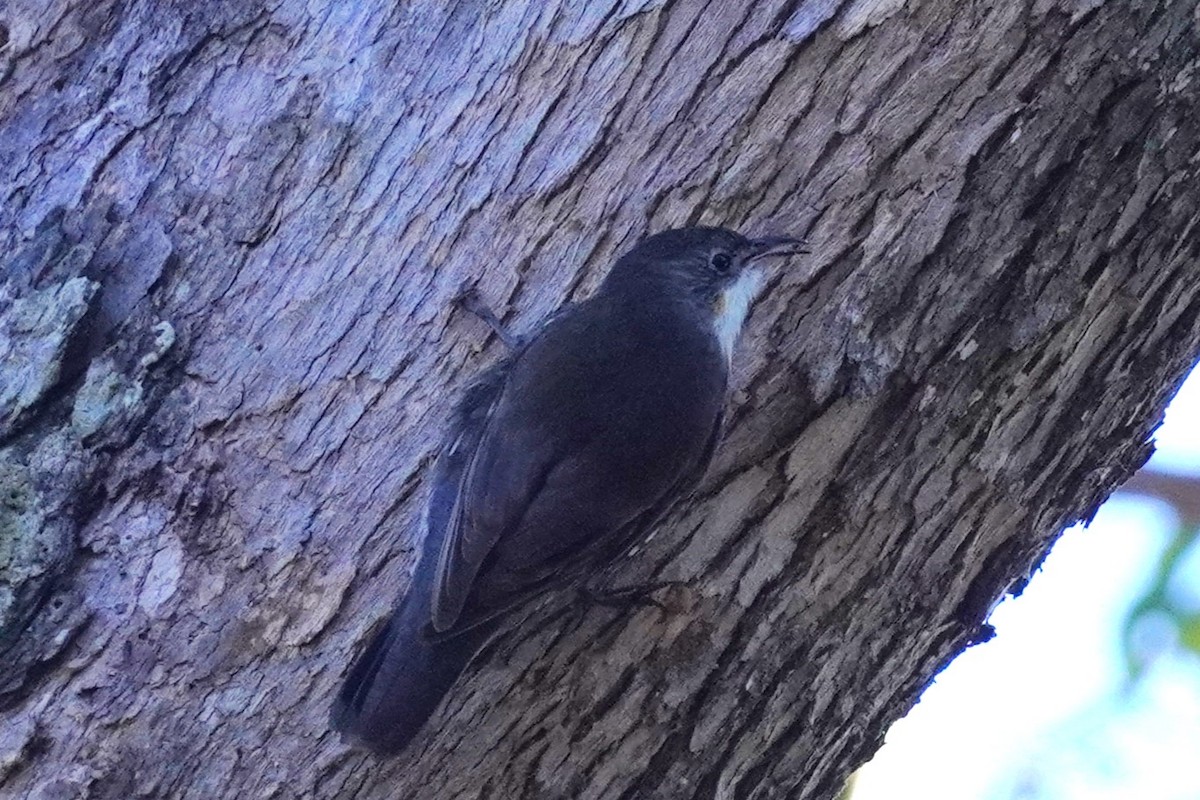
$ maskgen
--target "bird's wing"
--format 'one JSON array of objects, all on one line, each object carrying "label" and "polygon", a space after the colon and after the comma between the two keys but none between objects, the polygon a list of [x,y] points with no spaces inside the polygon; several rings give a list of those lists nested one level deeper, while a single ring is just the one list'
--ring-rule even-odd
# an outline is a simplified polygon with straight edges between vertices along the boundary
[{"label": "bird's wing", "polygon": [[659,498],[628,526],[616,540],[612,549],[603,555],[600,559],[605,560],[619,556],[634,545],[667,515],[676,501],[685,499],[702,479],[710,464],[724,429],[724,414],[723,409],[717,416],[700,457],[689,468],[682,471],[677,479]]},{"label": "bird's wing", "polygon": [[[715,421],[703,441],[681,428],[679,440],[653,450],[613,446],[612,437],[628,443],[630,432],[614,425],[613,420],[670,415],[670,410],[642,413],[658,400],[607,394],[607,414],[577,414],[565,425],[557,404],[576,402],[580,388],[612,373],[622,352],[600,354],[579,345],[578,332],[594,321],[564,315],[560,330],[551,326],[518,355],[470,442],[454,492],[452,510],[441,504],[446,517],[432,593],[431,621],[434,634],[452,634],[490,617],[571,576],[573,569],[605,558],[614,548],[643,532],[702,476],[720,435],[723,391],[713,393],[710,419]],[[544,359],[536,375],[521,366],[524,358]],[[612,471],[620,489],[600,476]],[[555,355],[549,367],[544,360],[548,351]],[[557,420],[555,429],[547,428],[547,419]],[[473,598],[476,587],[485,594]],[[593,390],[603,392],[601,380]]]},{"label": "bird's wing", "polygon": [[[435,631],[451,638],[490,620],[538,594],[578,576],[578,569],[594,563],[605,563],[625,552],[661,520],[674,503],[692,490],[705,473],[723,430],[722,415],[718,415],[702,453],[650,502],[641,507],[628,508],[628,521],[595,542],[566,543],[571,538],[565,530],[558,543],[564,547],[556,553],[540,552],[528,567],[519,588],[497,600],[495,607],[473,610],[467,618],[463,616],[468,596],[500,539],[521,524],[530,508],[556,479],[554,474],[572,469],[572,462],[587,446],[588,442],[566,452],[539,451],[537,442],[507,431],[483,439],[460,488],[458,502],[442,548],[434,590],[432,622]],[[477,482],[471,487],[471,470],[479,470]],[[469,512],[472,507],[483,510],[482,518]],[[504,466],[496,469],[496,459]]]},{"label": "bird's wing", "polygon": [[502,393],[489,411],[486,425],[459,482],[452,512],[444,533],[433,590],[432,619],[434,631],[444,632],[452,628],[459,619],[471,589],[489,554],[503,535],[519,524],[527,508],[556,465],[570,454],[551,450],[551,443],[534,431],[519,425],[502,409]]}]

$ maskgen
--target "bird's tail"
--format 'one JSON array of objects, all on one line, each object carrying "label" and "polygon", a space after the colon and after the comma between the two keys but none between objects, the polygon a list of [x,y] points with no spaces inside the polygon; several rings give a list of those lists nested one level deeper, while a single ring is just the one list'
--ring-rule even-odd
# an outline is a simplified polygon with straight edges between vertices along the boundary
[{"label": "bird's tail", "polygon": [[384,627],[377,632],[351,668],[332,708],[332,724],[351,742],[382,755],[398,753],[411,741],[476,653],[483,647],[499,627],[498,613],[454,634],[431,639],[427,635],[432,619],[432,601],[441,546],[456,505],[458,489],[470,457],[478,445],[489,411],[501,392],[511,357],[486,370],[466,390],[455,408],[450,435],[434,471],[430,496],[427,503],[426,532],[421,555],[409,588]]},{"label": "bird's tail", "polygon": [[351,743],[382,755],[396,754],[411,741],[478,650],[486,643],[494,629],[492,624],[451,637],[432,641],[426,634],[431,617],[429,591],[422,591],[419,573],[413,586],[352,666],[333,706],[332,723]]}]

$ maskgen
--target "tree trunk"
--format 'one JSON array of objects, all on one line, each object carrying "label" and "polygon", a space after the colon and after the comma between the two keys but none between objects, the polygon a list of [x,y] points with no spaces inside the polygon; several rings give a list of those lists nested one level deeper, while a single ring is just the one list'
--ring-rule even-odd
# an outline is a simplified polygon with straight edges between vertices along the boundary
[{"label": "tree trunk", "polygon": [[[7,1],[0,9],[0,262],[4,270],[0,403],[0,787],[6,797],[829,798],[951,657],[990,635],[988,609],[1024,581],[1063,527],[1084,518],[1146,458],[1163,406],[1200,350],[1200,14],[1189,1],[1034,0],[1016,3],[850,0],[783,2],[341,3]],[[500,352],[483,327],[448,304],[465,280],[519,329],[594,286],[616,255],[646,233],[693,222],[809,237],[815,252],[780,275],[755,311],[740,349],[728,431],[701,490],[619,567],[620,581],[685,581],[662,595],[668,610],[583,607],[567,592],[544,600],[475,664],[407,754],[383,763],[346,748],[328,728],[329,703],[354,651],[403,587],[418,547],[425,477],[454,391]]]}]

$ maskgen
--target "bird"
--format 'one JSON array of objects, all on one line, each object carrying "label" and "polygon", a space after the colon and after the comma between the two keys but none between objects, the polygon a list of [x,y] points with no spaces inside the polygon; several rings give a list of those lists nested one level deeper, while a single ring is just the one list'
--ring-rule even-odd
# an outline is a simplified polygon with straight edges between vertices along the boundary
[{"label": "bird", "polygon": [[706,471],[721,435],[735,343],[762,284],[768,258],[805,252],[803,240],[785,237],[750,238],[720,227],[685,227],[651,234],[619,258],[591,297],[556,311],[530,335],[513,336],[482,303],[467,303],[510,347],[508,354],[468,383],[452,413],[433,473],[425,511],[423,548],[406,592],[350,668],[332,707],[332,724],[350,744],[382,756],[396,755],[411,742],[474,656],[498,634],[508,614],[549,590],[586,582],[643,537],[675,502],[690,492]]}]

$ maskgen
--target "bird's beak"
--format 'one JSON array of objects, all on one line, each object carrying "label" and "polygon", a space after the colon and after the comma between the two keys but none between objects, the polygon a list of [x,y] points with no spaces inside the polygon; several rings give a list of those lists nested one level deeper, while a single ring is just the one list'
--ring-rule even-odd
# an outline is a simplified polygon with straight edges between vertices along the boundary
[{"label": "bird's beak", "polygon": [[750,263],[771,257],[786,257],[809,253],[806,240],[787,237],[763,237],[750,241],[745,262]]}]

